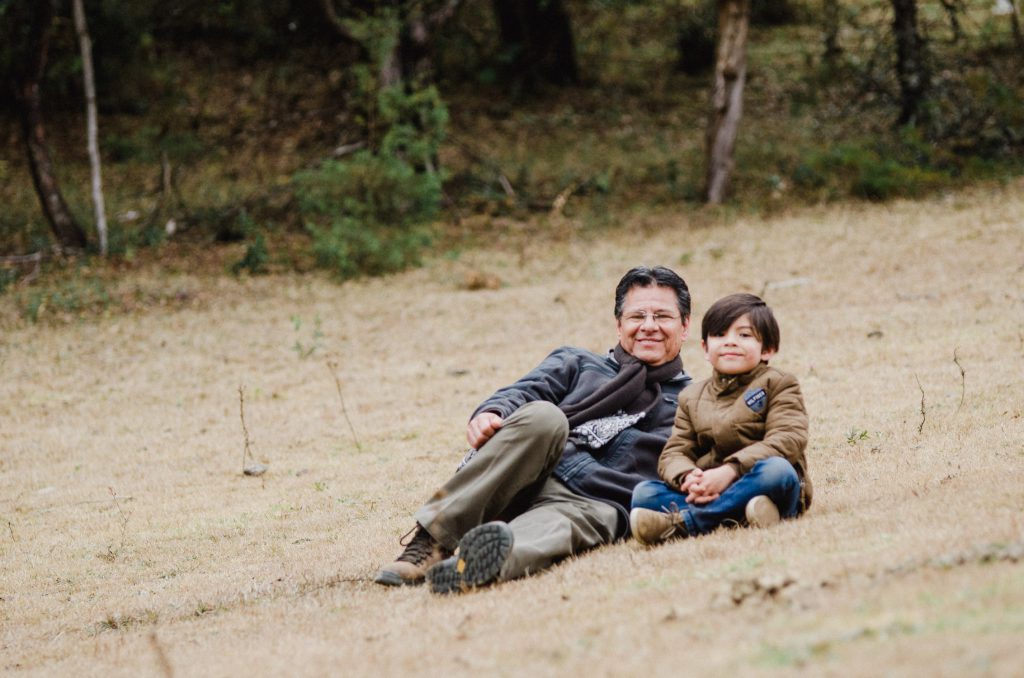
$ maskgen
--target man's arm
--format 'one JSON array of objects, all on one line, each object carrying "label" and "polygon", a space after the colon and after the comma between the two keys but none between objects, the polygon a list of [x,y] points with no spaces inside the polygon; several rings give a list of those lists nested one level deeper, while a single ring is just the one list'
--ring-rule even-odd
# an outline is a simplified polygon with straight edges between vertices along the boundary
[{"label": "man's arm", "polygon": [[467,440],[473,448],[478,449],[500,429],[504,419],[526,403],[536,401],[545,401],[559,404],[575,383],[579,368],[579,357],[570,347],[560,347],[547,356],[539,365],[518,381],[497,391],[475,410],[467,426]]},{"label": "man's arm", "polygon": [[578,373],[579,357],[568,347],[561,347],[550,354],[535,368],[516,382],[497,391],[480,405],[473,413],[473,418],[484,412],[491,412],[504,419],[526,403],[541,400],[559,404],[572,387]]}]

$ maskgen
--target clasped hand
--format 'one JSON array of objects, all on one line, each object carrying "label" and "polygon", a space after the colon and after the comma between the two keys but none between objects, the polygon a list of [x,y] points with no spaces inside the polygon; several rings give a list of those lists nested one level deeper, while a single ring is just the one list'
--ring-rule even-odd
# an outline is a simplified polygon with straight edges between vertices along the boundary
[{"label": "clasped hand", "polygon": [[687,495],[686,500],[688,504],[703,505],[715,500],[737,479],[738,475],[734,468],[727,464],[722,466],[706,470],[698,468],[689,472],[685,478],[680,488],[680,492]]}]

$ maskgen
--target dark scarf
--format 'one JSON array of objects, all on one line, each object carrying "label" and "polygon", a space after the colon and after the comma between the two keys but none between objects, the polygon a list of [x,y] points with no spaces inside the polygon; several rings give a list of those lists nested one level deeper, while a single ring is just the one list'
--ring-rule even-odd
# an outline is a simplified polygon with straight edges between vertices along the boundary
[{"label": "dark scarf", "polygon": [[618,344],[612,352],[620,367],[616,376],[581,401],[570,405],[558,405],[568,419],[570,429],[586,422],[615,414],[620,411],[632,414],[651,411],[661,397],[660,383],[678,375],[682,369],[682,362],[679,356],[664,364],[652,367],[629,354]]}]

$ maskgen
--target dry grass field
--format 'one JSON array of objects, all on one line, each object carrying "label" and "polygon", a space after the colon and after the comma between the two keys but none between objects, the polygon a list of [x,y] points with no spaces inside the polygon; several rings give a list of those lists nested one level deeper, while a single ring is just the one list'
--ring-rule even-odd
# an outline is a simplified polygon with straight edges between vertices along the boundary
[{"label": "dry grass field", "polygon": [[[400,275],[339,286],[315,275],[236,279],[134,272],[125,284],[186,290],[196,301],[184,307],[28,326],[4,307],[0,349],[0,671],[17,676],[661,675],[1021,676],[1024,659],[1024,181],[919,202],[821,207],[767,217],[702,218],[699,224],[669,213],[632,218],[621,230],[583,237],[568,223],[554,237],[504,241]],[[694,324],[714,298],[733,291],[764,292],[783,325],[779,365],[800,377],[813,427],[807,458],[818,492],[807,516],[768,530],[731,530],[648,550],[628,541],[592,552],[537,576],[467,595],[441,598],[420,589],[388,590],[369,581],[378,565],[395,557],[412,512],[454,468],[463,451],[463,424],[478,401],[531,368],[561,342],[603,351],[614,342],[611,290],[622,273],[636,263],[667,263],[685,275],[695,296]],[[262,477],[244,476],[239,387],[245,392],[245,421],[255,457],[269,468]],[[698,379],[709,374],[695,338],[684,346],[684,364]],[[500,279],[497,289],[467,289],[471,275]]]}]

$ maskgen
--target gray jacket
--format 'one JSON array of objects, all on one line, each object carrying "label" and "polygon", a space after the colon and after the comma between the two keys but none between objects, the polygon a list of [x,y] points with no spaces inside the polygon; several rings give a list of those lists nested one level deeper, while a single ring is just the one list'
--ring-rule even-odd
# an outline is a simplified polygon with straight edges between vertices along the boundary
[{"label": "gray jacket", "polygon": [[[693,380],[684,371],[662,384],[662,399],[647,416],[619,433],[599,450],[579,449],[572,442],[568,442],[553,475],[575,493],[602,501],[617,508],[622,518],[619,525],[620,536],[625,533],[633,488],[642,480],[658,480],[657,464],[660,454],[671,432],[681,390]],[[603,357],[586,350],[565,346],[555,350],[534,369],[515,383],[500,389],[478,407],[473,416],[482,412],[493,412],[504,418],[526,403],[543,400],[559,405],[578,402],[615,376],[620,366],[610,353]]]}]

